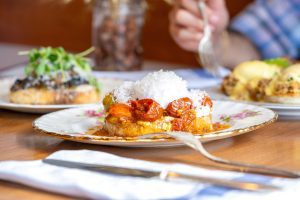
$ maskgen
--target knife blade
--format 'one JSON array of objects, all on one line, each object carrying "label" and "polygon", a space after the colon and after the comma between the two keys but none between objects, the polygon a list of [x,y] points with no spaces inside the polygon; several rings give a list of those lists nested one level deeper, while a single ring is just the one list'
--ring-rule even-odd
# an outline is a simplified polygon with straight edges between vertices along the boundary
[{"label": "knife blade", "polygon": [[149,178],[158,178],[165,181],[186,181],[199,182],[218,186],[227,187],[235,189],[252,191],[271,190],[277,190],[281,188],[273,185],[250,182],[222,179],[202,176],[196,175],[198,176],[184,174],[171,171],[155,171],[140,169],[135,169],[123,167],[111,166],[107,165],[91,164],[78,162],[55,159],[47,158],[42,160],[42,162],[48,164],[57,166],[62,167],[77,169],[86,170],[94,172],[107,173],[118,175],[138,177]]}]

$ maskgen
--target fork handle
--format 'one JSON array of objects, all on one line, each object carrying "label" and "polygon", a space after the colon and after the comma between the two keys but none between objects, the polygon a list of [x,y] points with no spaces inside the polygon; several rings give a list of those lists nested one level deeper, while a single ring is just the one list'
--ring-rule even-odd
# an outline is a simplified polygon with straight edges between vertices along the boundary
[{"label": "fork handle", "polygon": [[206,10],[206,4],[204,0],[200,0],[198,3],[198,7],[200,11],[203,18],[203,21],[204,25],[203,23],[204,27],[204,31],[205,29],[205,28],[209,26],[207,13]]},{"label": "fork handle", "polygon": [[268,175],[279,177],[294,178],[300,178],[300,174],[296,172],[266,166],[251,164],[232,161],[231,161],[217,157],[209,153],[203,146],[200,140],[195,137],[191,133],[183,132],[167,132],[167,134],[180,141],[199,152],[200,153],[206,158],[212,161],[217,163],[222,164],[233,167],[239,167],[238,171],[241,172],[247,172],[259,174]]},{"label": "fork handle", "polygon": [[212,161],[229,166],[239,167],[239,171],[242,172],[247,172],[261,174],[275,176],[280,177],[295,178],[299,178],[300,174],[296,172],[286,170],[277,168],[259,165],[245,163],[233,161],[231,161],[221,158],[215,156],[211,154],[203,147],[202,143],[198,140],[197,146],[193,145],[194,146],[188,145],[190,146],[202,154],[203,156]]}]

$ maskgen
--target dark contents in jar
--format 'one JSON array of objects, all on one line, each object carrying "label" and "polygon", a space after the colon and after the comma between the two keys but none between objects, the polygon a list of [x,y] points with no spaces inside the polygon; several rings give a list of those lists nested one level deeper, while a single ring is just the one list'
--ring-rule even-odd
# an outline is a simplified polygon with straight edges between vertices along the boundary
[{"label": "dark contents in jar", "polygon": [[[141,30],[143,25],[143,14],[142,7],[140,11],[135,10],[124,14],[118,13],[117,17],[112,14],[107,14],[99,13],[99,15],[103,15],[101,19],[98,24],[94,24],[94,45],[96,48],[95,54],[96,56],[95,60],[98,68],[102,70],[118,70],[122,71],[129,70],[140,70],[142,63],[142,56],[143,50],[140,43]],[[125,5],[120,5],[118,12],[122,12]]]}]

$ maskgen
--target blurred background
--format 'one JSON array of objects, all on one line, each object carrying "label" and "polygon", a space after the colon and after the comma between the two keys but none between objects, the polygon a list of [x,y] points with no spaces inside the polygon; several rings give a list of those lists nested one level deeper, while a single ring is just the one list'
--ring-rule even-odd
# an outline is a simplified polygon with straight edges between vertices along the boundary
[{"label": "blurred background", "polygon": [[[92,15],[93,7],[90,1],[86,0],[0,0],[0,42],[2,45],[7,43],[20,44],[34,46],[62,46],[69,51],[79,52],[91,47]],[[162,0],[147,0],[148,5],[145,15],[145,22],[142,32],[142,44],[144,51],[144,59],[193,66],[199,65],[194,54],[183,50],[177,46],[169,35],[168,26],[168,16],[171,6],[166,3]],[[233,17],[248,4],[252,0],[245,0],[241,1],[227,1],[231,17]]]}]

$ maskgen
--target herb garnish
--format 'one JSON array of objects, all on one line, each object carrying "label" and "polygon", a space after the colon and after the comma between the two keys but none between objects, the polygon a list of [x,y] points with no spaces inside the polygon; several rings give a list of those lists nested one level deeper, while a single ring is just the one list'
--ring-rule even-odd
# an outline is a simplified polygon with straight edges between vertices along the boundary
[{"label": "herb garnish", "polygon": [[276,65],[283,68],[286,68],[291,65],[290,61],[286,58],[272,58],[274,59],[269,59],[264,61],[265,63],[270,64]]},{"label": "herb garnish", "polygon": [[80,53],[76,54],[72,54],[67,52],[61,47],[54,48],[50,47],[43,47],[38,49],[33,49],[29,51],[25,51],[19,52],[19,55],[28,55],[29,59],[29,63],[25,68],[25,75],[30,76],[38,77],[46,75],[52,75],[53,73],[60,72],[64,77],[65,72],[73,71],[80,74],[80,72],[85,74],[88,81],[91,85],[95,86],[99,91],[100,85],[96,78],[91,75],[92,68],[89,63],[88,59],[84,57],[94,51],[94,46]]}]

